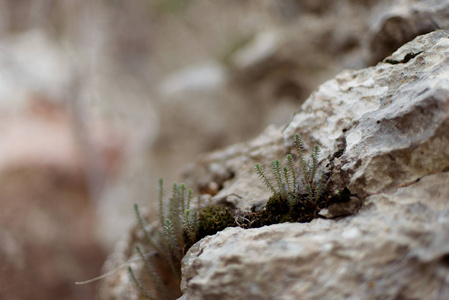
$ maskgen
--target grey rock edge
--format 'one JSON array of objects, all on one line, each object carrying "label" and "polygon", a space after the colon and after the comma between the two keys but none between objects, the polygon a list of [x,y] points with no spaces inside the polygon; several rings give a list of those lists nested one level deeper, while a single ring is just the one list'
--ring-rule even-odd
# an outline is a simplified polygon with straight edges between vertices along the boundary
[{"label": "grey rock edge", "polygon": [[363,43],[365,47],[365,60],[371,65],[375,64],[392,53],[401,46],[415,37],[439,29],[449,29],[449,20],[448,16],[449,2],[446,0],[422,0],[413,1],[386,1],[382,3],[378,1],[378,8],[383,7],[383,9],[374,9],[374,13],[370,19],[375,21],[370,24],[370,29]]},{"label": "grey rock edge", "polygon": [[317,219],[307,224],[281,224],[248,230],[229,228],[213,236],[206,237],[191,248],[183,260],[183,299],[449,299],[449,52],[449,31],[437,31],[417,38],[402,47],[377,66],[357,71],[345,71],[322,85],[309,98],[287,127],[282,130],[270,128],[255,140],[205,155],[184,175],[195,186],[213,183],[224,187],[209,201],[230,205],[241,210],[263,207],[269,195],[253,170],[254,163],[260,162],[266,165],[273,159],[282,158],[291,148],[291,137],[299,132],[309,146],[319,144],[322,148],[321,162],[332,173],[329,185],[335,191],[347,187],[353,196],[349,206],[330,208],[323,214],[327,217],[350,216],[333,219]]},{"label": "grey rock edge", "polygon": [[[254,140],[203,155],[186,170],[185,182],[198,190],[222,188],[208,201],[227,205],[243,211],[263,208],[270,195],[254,171],[254,163],[260,163],[266,166],[274,159],[281,159],[292,150],[292,138],[297,132],[302,135],[308,147],[317,144],[321,146],[320,164],[330,172],[329,187],[335,192],[347,187],[352,195],[350,202],[333,205],[321,213],[324,217],[305,224],[289,223],[248,230],[230,228],[201,240],[190,249],[183,260],[182,299],[449,299],[449,58],[449,31],[437,31],[417,38],[402,47],[377,66],[355,71],[344,71],[318,88],[308,99],[285,128],[270,127]],[[139,299],[124,269],[108,278],[99,286],[99,299]],[[127,260],[132,254],[133,245],[138,243],[139,235],[134,232],[128,241],[124,241],[104,268],[108,270]]]}]

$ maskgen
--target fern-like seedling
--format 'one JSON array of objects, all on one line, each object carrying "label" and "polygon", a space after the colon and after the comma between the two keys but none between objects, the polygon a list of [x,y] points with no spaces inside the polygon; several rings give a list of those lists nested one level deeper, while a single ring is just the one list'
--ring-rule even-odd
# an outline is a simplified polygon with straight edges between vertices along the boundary
[{"label": "fern-like seedling", "polygon": [[163,226],[163,234],[167,243],[171,250],[173,255],[180,260],[181,260],[185,253],[186,249],[186,245],[190,245],[195,242],[198,231],[199,221],[197,209],[191,209],[190,204],[192,192],[191,190],[186,190],[185,184],[178,185],[174,183],[172,190],[172,196],[169,200],[168,207],[168,213]]},{"label": "fern-like seedling", "polygon": [[[159,203],[159,219],[161,223],[161,227],[153,232],[149,232],[144,219],[141,214],[137,203],[134,207],[137,221],[139,228],[143,231],[146,243],[145,248],[153,248],[165,261],[167,266],[178,280],[180,279],[180,262],[188,248],[197,240],[199,224],[199,214],[197,210],[191,207],[192,190],[186,188],[185,184],[173,184],[171,196],[164,204],[164,193],[163,180],[160,178],[159,183],[158,199]],[[129,268],[130,277],[136,286],[142,296],[148,299],[169,299],[171,298],[163,282],[157,272],[150,259],[146,257],[140,248],[136,246],[136,251],[143,262],[146,271],[158,296],[156,298],[153,293],[146,289],[144,285],[135,275],[132,269]]]},{"label": "fern-like seedling", "polygon": [[324,171],[319,171],[318,158],[320,150],[319,146],[314,146],[308,162],[304,157],[305,149],[301,136],[297,133],[294,138],[294,143],[296,148],[298,163],[296,164],[292,154],[287,154],[286,159],[286,166],[283,167],[278,159],[271,163],[272,177],[268,177],[264,169],[260,164],[256,164],[255,168],[261,179],[268,188],[273,194],[267,204],[266,208],[269,216],[276,218],[272,222],[285,221],[306,221],[314,218],[319,209],[320,202],[323,196],[326,185],[326,177]]},{"label": "fern-like seedling", "polygon": [[144,285],[136,276],[134,272],[131,267],[128,267],[128,273],[130,277],[131,280],[138,290],[139,292],[144,298],[152,300],[156,300],[157,298],[154,297],[152,293],[147,290],[144,286]]}]

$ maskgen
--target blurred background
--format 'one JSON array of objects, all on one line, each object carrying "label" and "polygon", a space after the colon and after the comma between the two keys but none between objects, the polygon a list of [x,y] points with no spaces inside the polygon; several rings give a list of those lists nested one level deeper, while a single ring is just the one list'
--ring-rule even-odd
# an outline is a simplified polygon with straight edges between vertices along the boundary
[{"label": "blurred background", "polygon": [[269,125],[285,125],[301,104],[318,85],[346,68],[356,69],[374,64],[419,33],[435,29],[435,24],[405,32],[388,25],[387,9],[394,11],[393,1],[345,0],[331,1],[315,0],[0,0],[0,299],[95,299],[95,285],[74,286],[74,282],[98,276],[105,257],[134,222],[132,203],[139,203],[153,214],[157,179],[162,176],[168,184],[180,180],[183,168],[199,154],[253,137]]}]

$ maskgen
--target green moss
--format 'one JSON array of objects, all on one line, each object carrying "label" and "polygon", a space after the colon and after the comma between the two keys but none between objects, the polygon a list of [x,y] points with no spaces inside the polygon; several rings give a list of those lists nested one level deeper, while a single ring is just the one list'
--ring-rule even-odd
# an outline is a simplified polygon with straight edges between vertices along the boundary
[{"label": "green moss", "polygon": [[299,223],[309,222],[316,218],[318,213],[320,209],[315,202],[312,202],[307,199],[301,198],[299,198],[292,206],[291,212],[289,214],[290,222],[301,222]]},{"label": "green moss", "polygon": [[275,194],[268,200],[264,211],[263,212],[262,218],[265,225],[287,222],[288,217],[291,212],[291,208],[290,206],[289,199],[278,194]]},{"label": "green moss", "polygon": [[206,236],[214,234],[228,227],[232,227],[236,226],[234,214],[228,209],[217,205],[213,205],[202,209],[199,213],[199,217],[198,240],[199,240]]},{"label": "green moss", "polygon": [[255,227],[287,222],[309,222],[316,217],[319,207],[315,203],[308,200],[306,196],[297,196],[297,200],[293,194],[289,194],[288,197],[283,197],[277,194],[272,196],[268,201],[264,210],[262,210],[259,216],[260,220],[258,222],[254,222]]}]

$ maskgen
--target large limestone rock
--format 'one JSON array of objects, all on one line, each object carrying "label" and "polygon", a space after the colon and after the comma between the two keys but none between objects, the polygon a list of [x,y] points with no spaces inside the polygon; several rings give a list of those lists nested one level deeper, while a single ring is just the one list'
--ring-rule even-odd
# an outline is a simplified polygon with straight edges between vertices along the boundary
[{"label": "large limestone rock", "polygon": [[[322,149],[322,158],[332,173],[330,185],[336,191],[347,186],[354,195],[361,199],[370,194],[377,193],[411,183],[427,174],[444,171],[448,166],[447,137],[444,138],[447,114],[445,103],[446,81],[444,77],[447,42],[447,31],[439,31],[429,35],[421,36],[402,47],[378,66],[357,71],[344,71],[318,88],[309,98],[285,129],[268,128],[265,133],[249,143],[237,145],[205,155],[196,163],[191,165],[184,177],[191,186],[197,185],[199,190],[213,182],[223,188],[211,199],[221,203],[226,202],[230,205],[246,211],[254,206],[265,205],[259,191],[264,189],[253,169],[255,162],[269,163],[273,159],[280,158],[290,150],[292,137],[299,131],[309,146],[318,143]],[[235,194],[239,195],[243,200],[236,198]],[[435,153],[443,157],[435,158]]]},{"label": "large limestone rock", "polygon": [[[267,165],[271,160],[282,157],[291,150],[291,137],[298,132],[302,135],[308,147],[318,143],[322,148],[320,163],[332,174],[329,179],[329,188],[332,192],[346,190],[351,196],[346,203],[335,203],[321,213],[322,217],[309,223],[281,224],[248,230],[229,228],[213,236],[206,237],[191,248],[183,260],[182,299],[448,299],[449,212],[449,120],[448,61],[449,31],[438,31],[417,38],[404,46],[377,66],[357,71],[345,71],[319,87],[309,98],[285,128],[270,127],[256,139],[201,156],[184,174],[187,183],[203,194],[209,194],[210,202],[229,206],[244,211],[262,208],[270,195],[252,170],[257,162]],[[138,298],[123,268],[101,285],[101,299]],[[132,245],[139,242],[134,234],[132,241],[127,243],[118,260],[110,259],[107,270],[131,258]]]},{"label": "large limestone rock", "polygon": [[[428,186],[439,189],[447,183],[449,178],[448,173],[428,176],[421,184],[400,189],[394,194],[382,194],[369,197],[366,206],[358,215],[337,221],[317,219],[308,224],[280,224],[252,230],[230,228],[214,236],[206,238],[192,248],[184,260],[185,268],[184,299],[447,299],[449,292],[447,274],[449,267],[447,261],[449,236],[443,233],[449,229],[449,220],[446,200],[449,196],[448,190],[439,195],[438,204],[423,204],[422,199],[430,199],[436,195]],[[404,195],[416,195],[420,197],[411,197],[405,200]],[[435,207],[446,208],[434,211]],[[393,202],[399,198],[403,201]]]},{"label": "large limestone rock", "polygon": [[211,200],[244,210],[263,206],[268,195],[251,169],[256,162],[268,163],[273,158],[280,157],[289,150],[291,138],[297,131],[303,135],[308,145],[319,144],[323,147],[322,161],[332,173],[329,186],[333,191],[348,188],[356,205],[343,204],[353,209],[337,209],[342,204],[336,204],[322,215],[330,217],[351,213],[350,217],[333,219],[317,219],[307,224],[282,224],[249,230],[233,228],[203,239],[190,249],[183,261],[183,299],[449,299],[449,293],[449,237],[447,233],[449,229],[449,174],[449,66],[448,61],[449,31],[439,31],[419,37],[405,45],[377,66],[357,71],[344,71],[315,91],[283,131],[271,129],[254,141],[238,145],[205,156],[185,175],[200,187],[209,186],[211,182],[223,187]]}]

